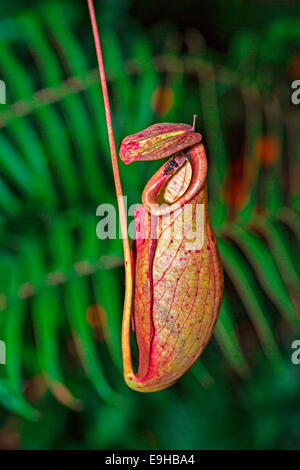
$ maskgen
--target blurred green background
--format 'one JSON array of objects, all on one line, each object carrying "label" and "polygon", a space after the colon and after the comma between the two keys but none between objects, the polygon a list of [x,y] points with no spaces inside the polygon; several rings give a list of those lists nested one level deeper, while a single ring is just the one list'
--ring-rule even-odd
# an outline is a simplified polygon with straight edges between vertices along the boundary
[{"label": "blurred green background", "polygon": [[[300,2],[281,0],[142,1],[112,0],[95,1],[107,72],[117,146],[123,137],[159,121],[191,123],[193,114],[198,114],[197,130],[202,133],[209,160],[208,186],[211,221],[217,235],[225,272],[225,295],[219,321],[212,340],[196,365],[173,388],[153,394],[138,394],[125,387],[122,377],[120,334],[124,285],[121,241],[96,239],[97,205],[115,201],[115,197],[102,100],[96,66],[95,50],[85,1],[2,1],[0,4],[0,78],[6,82],[7,104],[0,106],[0,339],[6,342],[6,365],[0,365],[0,449],[300,449],[300,365],[291,364],[292,342],[300,337],[300,106],[291,105],[291,82],[300,78]],[[139,202],[143,187],[157,167],[156,163],[144,162],[128,167],[120,165],[123,188],[130,204]]]}]

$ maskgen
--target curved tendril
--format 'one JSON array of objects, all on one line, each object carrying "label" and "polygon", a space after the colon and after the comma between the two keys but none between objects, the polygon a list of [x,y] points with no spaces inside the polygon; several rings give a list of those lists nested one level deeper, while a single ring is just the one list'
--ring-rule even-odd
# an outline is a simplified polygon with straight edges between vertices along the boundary
[{"label": "curved tendril", "polygon": [[93,0],[87,0],[88,7],[92,26],[97,56],[100,79],[102,90],[107,126],[114,178],[117,196],[123,244],[125,267],[125,293],[122,331],[123,329],[122,340],[123,361],[124,369],[124,376],[132,372],[130,345],[130,316],[133,293],[133,279],[130,250],[127,227],[126,215],[121,184],[120,178],[114,137],[112,124],[110,107],[104,66],[101,45],[94,7]]}]

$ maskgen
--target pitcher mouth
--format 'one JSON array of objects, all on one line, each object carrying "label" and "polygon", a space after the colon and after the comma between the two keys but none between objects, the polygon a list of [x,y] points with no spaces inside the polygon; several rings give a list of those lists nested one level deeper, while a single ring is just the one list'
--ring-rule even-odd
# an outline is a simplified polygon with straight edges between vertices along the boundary
[{"label": "pitcher mouth", "polygon": [[164,166],[164,175],[169,175],[169,177],[163,184],[157,196],[157,204],[162,205],[169,206],[176,202],[186,191],[190,183],[192,175],[192,168],[189,159],[185,153],[181,151],[172,156]]},{"label": "pitcher mouth", "polygon": [[[178,209],[193,198],[198,193],[205,181],[207,170],[206,158],[204,156],[204,148],[202,144],[198,144],[191,147],[187,147],[184,151],[178,152],[172,157],[154,174],[145,187],[142,196],[142,201],[145,207],[150,214],[156,216],[162,216]],[[166,200],[162,200],[165,191],[168,187],[171,193],[171,187],[172,179],[174,182],[184,167],[185,164],[187,169],[191,170],[185,174],[186,179],[177,191],[174,191],[173,196],[169,194]],[[197,146],[199,151],[195,152],[193,150]]]}]

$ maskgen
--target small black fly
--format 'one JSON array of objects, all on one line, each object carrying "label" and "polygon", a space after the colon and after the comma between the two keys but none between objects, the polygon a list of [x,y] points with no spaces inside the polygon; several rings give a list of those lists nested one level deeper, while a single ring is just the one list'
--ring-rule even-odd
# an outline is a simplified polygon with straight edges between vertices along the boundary
[{"label": "small black fly", "polygon": [[173,159],[165,165],[164,171],[164,175],[171,174],[173,174],[172,173],[177,166],[178,168],[178,164],[175,160],[175,157],[173,157]]}]

